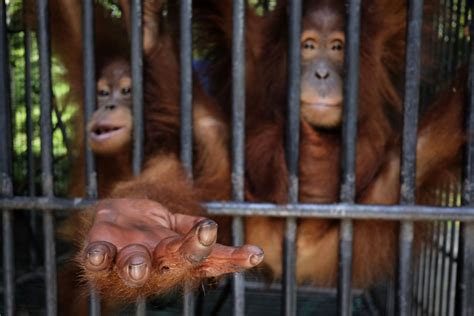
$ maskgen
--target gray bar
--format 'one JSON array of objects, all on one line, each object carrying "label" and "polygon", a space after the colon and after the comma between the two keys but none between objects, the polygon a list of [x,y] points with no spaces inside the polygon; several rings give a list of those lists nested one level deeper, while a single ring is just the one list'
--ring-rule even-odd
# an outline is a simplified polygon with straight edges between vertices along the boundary
[{"label": "gray bar", "polygon": [[337,296],[338,300],[338,315],[343,315],[348,316],[352,315],[352,290],[351,286],[352,268],[352,255],[353,233],[353,226],[352,219],[343,219],[340,224],[339,243],[339,263],[338,286]]},{"label": "gray bar", "polygon": [[456,315],[469,316],[474,315],[474,303],[473,299],[474,291],[474,260],[471,259],[474,258],[474,227],[473,223],[464,223],[461,228],[461,233],[459,259],[460,264],[459,269],[460,278],[458,278],[457,291]]},{"label": "gray bar", "polygon": [[[339,218],[397,220],[445,220],[474,221],[474,207],[470,206],[458,207],[438,207],[418,205],[409,206],[399,205],[369,205],[357,204],[353,205],[344,203],[332,204],[295,204],[279,205],[268,203],[239,203],[231,202],[227,203],[213,202],[203,204],[208,210],[209,214],[215,214],[231,216],[258,216],[304,218]],[[40,197],[36,198],[24,197],[0,198],[0,209],[10,209],[15,210],[28,209],[40,211],[54,210],[59,211],[84,209],[93,205],[96,200],[78,198],[74,199]]]},{"label": "gray bar", "polygon": [[[32,148],[33,136],[32,106],[32,96],[31,73],[31,32],[28,25],[25,25],[24,38],[24,43],[25,55],[24,59],[25,65],[25,78],[24,82],[25,86],[25,94],[26,116],[26,125],[27,129],[26,131],[27,141],[28,179],[28,191],[31,197],[36,196],[35,180],[34,182],[35,169],[34,156]],[[24,7],[24,16],[26,16],[26,10]]]},{"label": "gray bar", "polygon": [[[345,65],[346,73],[344,89],[344,101],[342,130],[341,185],[341,189],[340,196],[341,202],[353,204],[355,200],[356,160],[357,125],[359,86],[360,33],[360,12],[361,0],[352,0],[348,2],[348,13],[346,30],[347,40],[346,46]],[[351,292],[352,284],[352,255],[353,233],[353,224],[351,219],[345,219],[341,221],[339,243],[339,262],[338,285],[338,315],[343,315],[348,316],[352,314],[352,297]]]},{"label": "gray bar", "polygon": [[[300,40],[301,32],[302,0],[290,1],[289,9],[288,36],[288,109],[286,128],[286,156],[289,180],[288,199],[290,203],[298,203],[298,179],[300,124],[300,75],[301,71],[300,58]],[[296,276],[296,265],[295,261],[296,253],[296,219],[289,217],[286,221],[286,230],[284,240],[284,269],[283,273],[284,297],[284,302],[283,310],[285,315],[296,315],[297,311]]]},{"label": "gray bar", "polygon": [[[87,129],[86,127],[96,108],[96,85],[95,62],[94,23],[94,9],[93,0],[85,0],[83,3],[83,42],[84,96],[84,140],[88,139]],[[97,177],[95,169],[95,162],[94,155],[90,148],[89,143],[85,141],[86,166],[87,192],[87,196],[90,198],[97,198]]]},{"label": "gray bar", "polygon": [[43,216],[43,229],[45,236],[44,245],[45,243],[45,272],[46,294],[46,305],[47,315],[57,315],[57,294],[56,257],[54,234],[55,233],[54,224],[54,217],[52,211],[46,211]]},{"label": "gray bar", "polygon": [[344,106],[342,132],[342,168],[341,191],[340,198],[342,202],[349,203],[353,203],[355,199],[356,187],[355,189],[356,167],[355,159],[357,136],[357,123],[359,90],[359,70],[360,48],[360,8],[361,4],[360,0],[350,0],[348,10],[348,21],[346,29],[347,39],[346,45],[345,64]]},{"label": "gray bar", "polygon": [[195,289],[191,288],[190,284],[186,283],[184,287],[185,291],[183,299],[183,315],[187,315],[191,316],[195,314],[195,298],[193,290]]},{"label": "gray bar", "polygon": [[426,242],[425,264],[424,273],[424,277],[422,287],[422,297],[421,312],[422,314],[427,313],[428,307],[430,285],[431,267],[433,259],[433,251],[432,242],[434,231],[434,222],[430,229],[428,237],[429,238]]},{"label": "gray bar", "polygon": [[14,278],[15,274],[14,257],[13,228],[12,211],[4,210],[2,212],[2,227],[3,249],[3,268],[4,298],[4,311],[6,315],[15,315],[15,285]]},{"label": "gray bar", "polygon": [[[181,119],[181,132],[180,136],[181,146],[181,161],[188,176],[192,180],[193,168],[193,143],[192,132],[193,128],[192,119],[192,34],[192,0],[182,0],[180,3],[180,97]],[[186,286],[183,304],[183,315],[194,315],[195,305],[195,300],[193,291]]]},{"label": "gray bar", "polygon": [[[233,201],[242,202],[244,201],[245,138],[244,132],[245,126],[245,0],[233,0],[233,14],[232,59],[232,189]],[[234,300],[233,313],[236,316],[241,316],[245,315],[245,294],[244,275],[236,272],[233,276],[233,296]],[[238,246],[244,244],[244,232],[243,221],[241,217],[234,217],[232,227],[233,245]]]},{"label": "gray bar", "polygon": [[[95,62],[94,21],[94,9],[93,0],[85,0],[82,7],[83,37],[83,46],[84,100],[84,140],[88,139],[87,124],[92,116],[96,108],[96,85]],[[87,197],[92,198],[97,198],[97,175],[94,155],[90,148],[89,143],[85,141],[85,164],[87,192]],[[89,293],[89,315],[95,316],[101,314],[100,299],[92,285],[90,286]]]},{"label": "gray bar", "polygon": [[[32,197],[36,196],[35,177],[35,165],[33,149],[33,133],[34,133],[32,117],[32,96],[31,73],[31,31],[29,26],[25,24],[23,44],[24,44],[24,57],[25,69],[24,73],[25,79],[24,78],[25,94],[26,122],[26,133],[27,155],[27,168],[28,190],[29,195]],[[29,212],[30,221],[29,223],[32,234],[35,238],[38,236],[37,226],[38,216],[37,212]],[[37,250],[35,245],[31,243],[29,248],[31,263],[30,261],[31,268],[35,268],[38,264]],[[25,2],[23,0],[23,18],[26,19],[28,14]]]},{"label": "gray bar", "polygon": [[[131,28],[130,32],[131,36],[131,62],[133,89],[132,91],[133,113],[133,154],[132,169],[135,176],[139,175],[142,169],[144,153],[143,149],[144,143],[144,129],[143,106],[144,97],[143,92],[143,23],[142,19],[143,15],[142,0],[131,0],[130,4],[131,8],[130,13],[130,24]],[[141,299],[136,302],[135,315],[140,316],[146,314],[146,301]]]},{"label": "gray bar", "polygon": [[[12,173],[12,140],[10,83],[8,37],[6,22],[6,6],[4,1],[1,1],[0,6],[0,91],[0,190],[0,197],[12,196],[13,192]],[[10,210],[2,209],[2,234],[3,258],[4,310],[5,314],[13,316],[15,313],[15,286],[14,279],[15,275],[14,256],[14,249],[12,211]]]},{"label": "gray bar", "polygon": [[135,310],[135,315],[138,316],[145,316],[146,314],[146,300],[144,299],[139,299],[136,301]]},{"label": "gray bar", "polygon": [[447,290],[446,308],[442,310],[446,315],[450,315],[450,311],[455,302],[453,294],[455,295],[456,289],[456,285],[455,287],[456,281],[455,282],[456,263],[457,259],[454,255],[454,246],[456,242],[456,222],[452,221],[451,224],[450,235],[450,239],[448,253],[448,267]]},{"label": "gray bar", "polygon": [[[39,55],[40,69],[40,92],[41,114],[41,157],[42,179],[42,190],[43,195],[50,198],[54,196],[53,175],[52,142],[52,124],[51,120],[52,106],[51,63],[49,21],[49,6],[47,0],[37,0],[38,28]],[[43,213],[43,226],[45,253],[45,274],[46,296],[46,311],[47,315],[57,315],[57,284],[55,254],[54,225],[54,220],[52,211],[48,210]]]},{"label": "gray bar", "polygon": [[192,129],[193,131],[192,112],[192,104],[193,100],[192,95],[192,30],[191,26],[192,20],[192,0],[182,0],[180,4],[180,97],[181,119],[181,161],[189,177],[192,178],[193,160],[193,154],[192,150],[193,146]]},{"label": "gray bar", "polygon": [[400,246],[399,267],[398,303],[397,305],[398,311],[397,315],[410,315],[411,297],[411,290],[412,267],[411,268],[412,260],[412,247],[414,231],[413,222],[407,221],[403,221],[400,228],[399,241]]},{"label": "gray bar", "polygon": [[[457,293],[456,315],[469,316],[474,314],[474,256],[474,225],[471,223],[463,223],[461,227],[461,232],[459,250],[459,263]],[[467,145],[465,172],[465,179],[463,185],[463,205],[474,206],[474,91],[474,42],[471,34],[471,39],[468,90],[469,88],[469,103],[468,114],[466,117],[468,130],[467,135]],[[472,33],[473,29],[471,24],[470,30]]]},{"label": "gray bar", "polygon": [[430,264],[428,268],[429,276],[427,280],[427,295],[425,304],[427,305],[425,309],[427,313],[431,313],[432,309],[431,310],[434,293],[435,279],[436,260],[437,256],[437,249],[435,243],[437,234],[439,233],[439,222],[433,223],[433,230],[430,237],[430,249],[431,247],[430,256]]},{"label": "gray bar", "polygon": [[[408,23],[406,57],[404,112],[403,122],[402,147],[400,203],[404,205],[413,205],[415,201],[416,173],[416,150],[419,96],[420,88],[421,32],[423,12],[423,0],[410,0],[408,4]],[[402,221],[401,226],[399,240],[399,265],[398,288],[398,298],[397,311],[401,316],[410,314],[411,298],[412,260],[414,230],[413,223],[409,221]]]},{"label": "gray bar", "polygon": [[133,136],[134,140],[133,147],[133,158],[132,167],[134,175],[139,175],[141,171],[143,163],[144,151],[143,153],[144,137],[143,101],[144,100],[143,93],[143,34],[142,29],[143,25],[142,18],[143,13],[141,0],[131,0],[131,19],[130,23],[131,27],[131,63],[133,88],[132,92],[133,112],[133,118],[134,122],[133,127]]}]

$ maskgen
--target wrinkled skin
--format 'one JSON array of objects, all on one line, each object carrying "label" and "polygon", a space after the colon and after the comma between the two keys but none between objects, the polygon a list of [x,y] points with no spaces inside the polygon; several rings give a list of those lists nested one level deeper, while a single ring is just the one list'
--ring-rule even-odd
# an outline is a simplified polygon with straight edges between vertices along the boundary
[{"label": "wrinkled skin", "polygon": [[[214,221],[202,217],[171,213],[160,204],[149,200],[115,199],[101,201],[96,207],[96,212],[92,227],[88,234],[82,255],[84,267],[89,278],[108,278],[115,274],[121,279],[124,287],[135,288],[143,287],[148,281],[147,288],[153,288],[153,292],[159,293],[163,284],[167,285],[166,291],[171,286],[177,285],[191,270],[200,277],[211,277],[254,267],[263,260],[263,251],[255,246],[246,245],[239,247],[230,247],[216,243],[217,235],[217,225]],[[153,282],[154,277],[162,280],[159,282]],[[173,280],[166,280],[167,275],[172,276]],[[116,291],[121,289],[110,289]]]}]

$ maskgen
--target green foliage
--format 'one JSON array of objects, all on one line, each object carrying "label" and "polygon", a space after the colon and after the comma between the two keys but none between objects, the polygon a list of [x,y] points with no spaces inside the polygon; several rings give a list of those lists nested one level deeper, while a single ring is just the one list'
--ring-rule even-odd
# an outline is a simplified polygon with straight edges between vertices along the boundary
[{"label": "green foliage", "polygon": [[97,2],[104,6],[106,8],[110,11],[113,17],[121,18],[121,11],[117,3],[117,1],[103,0],[97,0]]},{"label": "green foliage", "polygon": [[254,8],[256,14],[262,16],[271,11],[275,8],[277,0],[248,0],[249,5]]},{"label": "green foliage", "polygon": [[[10,0],[8,4],[7,11],[8,17],[10,66],[13,134],[14,166],[13,172],[15,184],[16,194],[26,194],[28,170],[28,164],[27,111],[26,96],[29,90],[31,98],[31,117],[32,123],[31,147],[34,164],[36,182],[39,183],[41,146],[40,134],[41,130],[40,119],[40,102],[39,57],[36,38],[34,33],[26,32],[22,22],[22,0]],[[53,149],[55,184],[56,193],[61,195],[65,193],[67,188],[67,171],[70,167],[70,154],[66,145],[70,138],[75,136],[74,131],[73,120],[78,107],[73,104],[69,104],[69,86],[61,79],[65,69],[53,57],[51,70],[53,97],[52,104],[57,110],[52,113],[53,135]],[[26,60],[30,62],[30,83],[26,82]],[[28,57],[25,48],[26,40],[30,43],[31,48]],[[64,124],[62,131],[58,122],[58,114]]]}]

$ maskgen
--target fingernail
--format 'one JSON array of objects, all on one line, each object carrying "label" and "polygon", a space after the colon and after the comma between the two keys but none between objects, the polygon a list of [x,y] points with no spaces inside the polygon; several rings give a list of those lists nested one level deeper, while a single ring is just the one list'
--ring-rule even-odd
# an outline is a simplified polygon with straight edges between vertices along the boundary
[{"label": "fingernail", "polygon": [[143,279],[146,274],[147,269],[147,265],[143,263],[139,264],[130,264],[129,267],[129,275],[133,280],[138,281]]},{"label": "fingernail", "polygon": [[259,264],[263,260],[264,254],[265,253],[261,253],[259,254],[255,254],[251,255],[249,260],[252,265],[254,266]]},{"label": "fingernail", "polygon": [[215,243],[217,236],[217,223],[211,220],[208,220],[200,225],[197,230],[197,234],[199,242],[204,246],[208,247]]},{"label": "fingernail", "polygon": [[105,260],[106,256],[106,255],[103,251],[99,250],[90,250],[88,253],[88,259],[91,264],[97,266],[101,265]]}]

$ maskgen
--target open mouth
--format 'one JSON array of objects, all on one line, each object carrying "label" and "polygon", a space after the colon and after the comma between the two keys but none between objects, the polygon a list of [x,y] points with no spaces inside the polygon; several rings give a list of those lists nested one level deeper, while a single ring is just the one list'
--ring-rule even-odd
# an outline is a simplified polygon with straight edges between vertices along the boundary
[{"label": "open mouth", "polygon": [[125,128],[120,126],[100,125],[96,125],[92,130],[90,134],[91,138],[98,141],[102,141],[110,138],[115,136],[116,134],[121,133],[124,129]]}]

